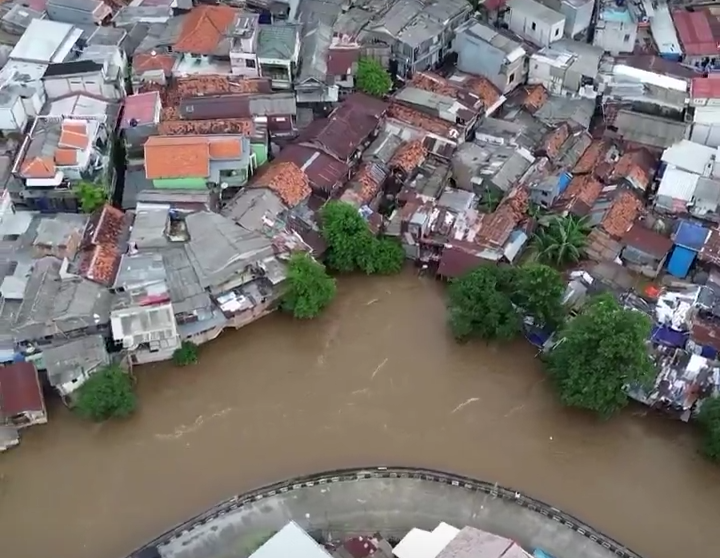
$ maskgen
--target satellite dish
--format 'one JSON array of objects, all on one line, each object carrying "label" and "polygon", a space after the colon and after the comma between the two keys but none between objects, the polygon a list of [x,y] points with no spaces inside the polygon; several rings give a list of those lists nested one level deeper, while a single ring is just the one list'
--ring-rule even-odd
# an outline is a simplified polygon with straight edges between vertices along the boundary
[{"label": "satellite dish", "polygon": [[227,182],[222,182],[220,185],[221,190],[223,190],[227,189],[229,185],[228,184]]}]

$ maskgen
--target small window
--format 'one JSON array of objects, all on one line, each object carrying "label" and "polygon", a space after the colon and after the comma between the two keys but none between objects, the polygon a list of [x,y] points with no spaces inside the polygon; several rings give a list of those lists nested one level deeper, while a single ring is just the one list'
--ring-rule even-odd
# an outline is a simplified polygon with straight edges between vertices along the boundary
[{"label": "small window", "polygon": [[560,29],[556,29],[555,32],[555,36],[558,36],[560,33]]},{"label": "small window", "polygon": [[255,60],[251,59],[246,59],[245,62],[247,68],[255,68],[256,66]]},{"label": "small window", "polygon": [[512,84],[514,82],[515,78],[514,72],[513,72],[511,73],[510,73],[507,79],[508,83],[508,84]]},{"label": "small window", "polygon": [[630,34],[625,34],[624,37],[624,42],[626,43],[630,42]]},{"label": "small window", "polygon": [[536,23],[534,22],[532,22],[531,27],[531,28],[534,32],[536,29]]}]

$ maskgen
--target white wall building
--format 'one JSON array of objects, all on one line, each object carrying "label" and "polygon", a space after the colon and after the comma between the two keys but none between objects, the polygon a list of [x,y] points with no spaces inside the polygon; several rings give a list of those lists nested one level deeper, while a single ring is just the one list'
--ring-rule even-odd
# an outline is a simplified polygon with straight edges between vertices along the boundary
[{"label": "white wall building", "polygon": [[720,76],[712,76],[705,78],[696,78],[692,80],[690,93],[691,99],[690,103],[693,108],[693,123],[691,129],[690,140],[711,147],[720,147]]},{"label": "white wall building", "polygon": [[122,344],[123,348],[131,352],[131,358],[134,363],[143,363],[160,361],[169,359],[180,344],[180,340],[174,315],[172,304],[168,304],[129,308],[113,311],[111,315],[111,327],[114,341]]},{"label": "white wall building", "polygon": [[507,4],[508,10],[504,17],[509,29],[521,37],[539,46],[543,47],[563,38],[565,26],[565,16],[558,12],[534,0],[509,0]]}]

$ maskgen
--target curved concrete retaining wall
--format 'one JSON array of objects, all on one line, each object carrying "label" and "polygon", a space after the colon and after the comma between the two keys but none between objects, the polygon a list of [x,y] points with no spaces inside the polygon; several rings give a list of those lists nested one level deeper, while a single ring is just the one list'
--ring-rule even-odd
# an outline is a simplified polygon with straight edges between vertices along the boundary
[{"label": "curved concrete retaining wall", "polygon": [[[169,530],[136,551],[132,556],[149,547],[166,547],[176,542],[185,547],[193,537],[193,533],[202,531],[209,523],[218,521],[232,514],[267,504],[274,499],[285,498],[304,490],[313,489],[322,492],[329,492],[332,487],[338,487],[338,483],[350,483],[380,478],[384,484],[395,479],[395,484],[399,484],[398,479],[425,481],[481,494],[485,499],[476,511],[490,507],[489,502],[498,500],[521,508],[531,515],[538,515],[552,527],[575,532],[575,540],[588,539],[596,550],[592,555],[607,556],[612,554],[624,558],[641,558],[639,555],[576,518],[560,510],[519,492],[490,483],[454,474],[432,470],[407,467],[372,467],[335,470],[291,479],[265,486],[231,498],[195,517]],[[302,524],[304,517],[293,517],[298,512],[284,513]],[[395,534],[402,534],[406,529],[399,529],[400,524],[396,530],[390,529]],[[567,546],[574,547],[573,552],[580,550],[577,542]],[[325,516],[333,516],[332,512],[325,511]],[[332,525],[332,520],[328,518],[325,523]],[[359,494],[365,495],[364,488]],[[365,504],[364,500],[356,500]],[[361,504],[353,504],[360,508]]]}]

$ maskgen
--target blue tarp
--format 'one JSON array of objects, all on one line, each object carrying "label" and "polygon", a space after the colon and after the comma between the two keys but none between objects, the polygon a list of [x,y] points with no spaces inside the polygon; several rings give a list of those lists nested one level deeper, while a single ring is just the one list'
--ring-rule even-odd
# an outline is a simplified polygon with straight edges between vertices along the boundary
[{"label": "blue tarp", "polygon": [[660,52],[660,54],[661,58],[672,61],[679,62],[681,61],[682,54],[672,53],[666,53]]},{"label": "blue tarp", "polygon": [[704,346],[704,344],[701,348],[701,356],[710,360],[716,360],[718,355],[718,351],[714,348],[709,346]]},{"label": "blue tarp", "polygon": [[684,348],[689,337],[689,333],[676,331],[671,328],[659,325],[653,327],[651,335],[651,341],[654,343],[661,344],[670,347]]},{"label": "blue tarp", "polygon": [[709,232],[709,230],[701,225],[688,221],[682,221],[675,235],[674,244],[694,251],[699,252],[704,245]]},{"label": "blue tarp", "polygon": [[680,246],[675,245],[672,254],[668,263],[668,272],[672,275],[679,278],[685,278],[688,274],[696,256],[696,251]]},{"label": "blue tarp", "polygon": [[558,183],[559,193],[562,194],[566,189],[570,183],[572,179],[572,175],[566,172],[560,175]]},{"label": "blue tarp", "polygon": [[533,553],[533,557],[536,558],[554,558],[553,556],[540,549],[534,549]]}]

